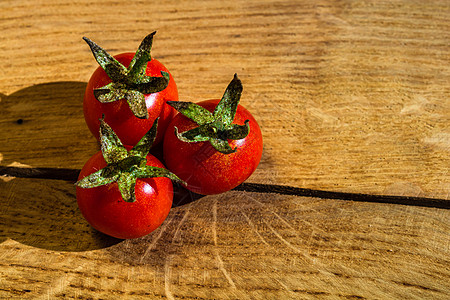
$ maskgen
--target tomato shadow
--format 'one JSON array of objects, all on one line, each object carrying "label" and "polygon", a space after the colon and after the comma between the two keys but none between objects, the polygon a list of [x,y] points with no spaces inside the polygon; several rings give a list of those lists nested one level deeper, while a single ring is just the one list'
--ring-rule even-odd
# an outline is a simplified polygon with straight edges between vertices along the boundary
[{"label": "tomato shadow", "polygon": [[78,209],[75,190],[73,183],[59,180],[48,180],[24,178],[16,178],[6,182],[0,181],[0,194],[3,200],[0,204],[0,209],[2,216],[0,223],[0,236],[4,239],[9,238],[26,245],[46,249],[58,251],[83,251],[104,248],[116,244],[122,240],[107,236],[93,229],[85,220]]},{"label": "tomato shadow", "polygon": [[84,120],[83,109],[83,99],[86,83],[82,82],[53,82],[30,86],[8,95],[0,94],[0,109],[2,116],[0,122],[0,142],[0,164],[6,166],[19,163],[35,167],[63,167],[80,168],[98,147]]},{"label": "tomato shadow", "polygon": [[[86,82],[53,82],[31,86],[8,95],[1,95],[0,110],[2,112],[0,136],[0,166],[51,168],[59,169],[64,168],[80,169],[84,163],[98,148],[96,141],[91,135],[84,121],[82,102]],[[75,188],[72,182],[61,180],[22,178],[10,178],[0,177],[0,243],[10,238],[25,245],[58,251],[82,251],[103,248],[119,243],[120,241],[95,231],[84,219],[78,209],[76,201]]]},{"label": "tomato shadow", "polygon": [[178,184],[174,183],[174,192],[172,208],[186,205],[193,202],[205,197],[205,195],[198,194],[190,191]]}]

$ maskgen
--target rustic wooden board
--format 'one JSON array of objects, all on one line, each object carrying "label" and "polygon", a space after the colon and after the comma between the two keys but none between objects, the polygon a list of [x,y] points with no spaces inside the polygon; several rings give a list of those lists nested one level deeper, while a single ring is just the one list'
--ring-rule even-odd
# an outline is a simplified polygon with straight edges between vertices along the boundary
[{"label": "rustic wooden board", "polygon": [[39,296],[52,298],[120,299],[125,296],[135,299],[146,296],[193,299],[264,299],[271,298],[302,299],[324,297],[349,299],[424,298],[444,299],[448,294],[448,278],[449,212],[437,209],[354,202],[259,193],[230,192],[217,196],[207,196],[187,204],[174,208],[163,225],[153,233],[140,239],[123,241],[109,238],[93,231],[78,212],[72,183],[56,180],[16,179],[0,185],[3,221],[0,225],[2,278],[0,286],[0,295],[4,297],[33,298]]},{"label": "rustic wooden board", "polygon": [[[0,299],[139,299],[156,298],[179,299],[441,299],[450,298],[450,230],[449,201],[450,101],[449,63],[450,59],[450,2],[444,1],[167,1],[160,3],[141,1],[37,1],[6,0],[0,1],[0,170],[21,176],[0,178]],[[235,72],[245,85],[241,103],[253,113],[262,127],[265,145],[261,164],[248,182],[270,188],[259,191],[231,191],[221,195],[191,199],[189,194],[175,194],[176,205],[162,227],[144,238],[126,241],[112,239],[92,230],[76,208],[75,190],[70,178],[98,148],[82,117],[82,99],[86,83],[96,64],[82,36],[90,37],[112,53],[134,51],[144,36],[157,29],[152,54],[169,68],[178,85],[181,100],[195,101],[220,97]],[[307,189],[313,193],[276,194],[273,185]],[[385,203],[370,202],[370,195],[399,195]],[[34,178],[41,168],[47,168],[41,179]],[[336,197],[316,191],[331,191]]]}]

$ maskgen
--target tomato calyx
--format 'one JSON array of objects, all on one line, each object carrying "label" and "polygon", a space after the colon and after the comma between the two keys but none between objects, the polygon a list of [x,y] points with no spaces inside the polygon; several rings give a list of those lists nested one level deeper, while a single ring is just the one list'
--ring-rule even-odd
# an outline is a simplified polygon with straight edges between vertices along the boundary
[{"label": "tomato calyx", "polygon": [[241,82],[235,74],[233,79],[227,87],[222,98],[215,108],[213,113],[197,104],[191,102],[169,101],[167,103],[183,115],[189,118],[199,126],[193,129],[180,133],[175,126],[175,134],[181,141],[188,142],[209,142],[218,151],[224,154],[230,154],[237,151],[237,147],[233,149],[229,144],[227,140],[237,140],[245,138],[250,132],[249,120],[245,120],[244,125],[232,124],[234,119],[243,89]]},{"label": "tomato calyx", "polygon": [[104,168],[85,177],[75,183],[78,186],[82,188],[91,188],[117,182],[119,190],[124,201],[129,202],[136,202],[135,189],[136,181],[140,178],[165,177],[184,185],[186,184],[174,174],[167,169],[146,165],[147,160],[146,158],[154,141],[156,136],[158,119],[155,120],[152,127],[136,145],[132,149],[128,151],[108,124],[102,119],[100,119],[101,150],[104,158],[107,164]]},{"label": "tomato calyx", "polygon": [[155,31],[145,37],[141,43],[132,60],[127,68],[119,62],[102,48],[88,38],[83,37],[89,46],[96,60],[112,81],[112,82],[100,88],[94,89],[94,95],[97,100],[102,103],[108,103],[124,99],[126,99],[129,106],[135,116],[142,119],[148,119],[148,113],[145,101],[145,95],[162,91],[168,86],[170,76],[168,72],[161,71],[162,77],[152,77],[146,75],[146,70],[147,64],[151,59],[151,50],[153,38]]}]

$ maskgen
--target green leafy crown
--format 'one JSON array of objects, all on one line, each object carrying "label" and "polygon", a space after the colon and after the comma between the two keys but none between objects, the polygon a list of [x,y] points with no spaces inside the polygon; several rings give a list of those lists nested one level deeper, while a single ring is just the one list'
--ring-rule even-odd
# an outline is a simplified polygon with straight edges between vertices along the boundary
[{"label": "green leafy crown", "polygon": [[136,202],[135,191],[136,180],[139,178],[166,177],[178,183],[186,184],[174,174],[164,168],[155,167],[146,165],[147,160],[146,158],[148,154],[156,136],[158,119],[156,119],[152,127],[134,147],[129,151],[126,149],[112,129],[102,118],[100,122],[101,150],[107,166],[102,169],[91,174],[76,182],[76,185],[82,188],[92,188],[116,182],[118,183],[118,187],[124,201],[129,202]]},{"label": "green leafy crown", "polygon": [[244,125],[232,124],[234,119],[240,99],[243,88],[241,83],[236,74],[226,89],[222,98],[215,108],[213,113],[199,105],[191,102],[169,101],[167,103],[179,112],[193,121],[199,126],[193,129],[180,133],[175,126],[175,133],[180,140],[186,142],[208,142],[218,151],[224,154],[228,154],[236,152],[238,148],[232,148],[229,144],[228,140],[238,140],[246,137],[249,133],[250,129],[249,124],[249,120],[245,120]]},{"label": "green leafy crown", "polygon": [[89,46],[96,60],[113,82],[94,90],[94,95],[96,99],[102,103],[107,103],[117,101],[122,99],[126,99],[129,106],[135,116],[144,119],[148,119],[148,113],[145,101],[145,95],[162,91],[168,86],[170,74],[161,70],[162,77],[152,77],[146,75],[147,64],[151,59],[151,50],[153,38],[156,32],[153,32],[145,37],[141,43],[132,60],[127,68],[90,39],[83,37]]}]

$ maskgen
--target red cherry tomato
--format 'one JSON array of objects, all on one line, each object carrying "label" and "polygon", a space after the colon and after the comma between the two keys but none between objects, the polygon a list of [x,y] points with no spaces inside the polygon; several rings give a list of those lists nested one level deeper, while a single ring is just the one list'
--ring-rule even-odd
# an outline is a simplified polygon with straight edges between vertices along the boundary
[{"label": "red cherry tomato", "polygon": [[[198,125],[180,113],[176,115],[170,123],[165,134],[163,148],[164,154],[164,158],[167,168],[187,183],[187,189],[200,194],[218,194],[230,190],[243,182],[254,172],[258,165],[262,156],[263,144],[261,131],[259,125],[249,111],[240,105],[238,105],[233,124],[244,124],[245,120],[249,120],[250,132],[245,138],[237,140],[228,140],[230,146],[237,149],[236,153],[227,154],[223,154],[214,149],[209,142],[194,142],[190,143],[182,141],[175,135],[175,127],[177,127],[179,132],[183,132],[198,127]],[[212,113],[220,100],[209,100],[196,103]]]},{"label": "red cherry tomato", "polygon": [[[173,186],[171,180],[165,177],[156,177],[152,178],[137,179],[135,188],[136,202],[124,202],[116,182],[92,188],[82,188],[77,186],[76,191],[78,205],[81,212],[85,218],[93,227],[102,232],[111,236],[122,239],[128,239],[141,237],[148,234],[160,226],[168,215],[172,205],[173,197]],[[91,157],[86,163],[82,169],[79,176],[79,180],[103,168],[107,165],[101,151]],[[163,164],[150,154],[147,157],[147,165],[164,168]]]},{"label": "red cherry tomato", "polygon": [[[145,98],[149,119],[141,119],[134,116],[125,99],[109,103],[100,103],[94,96],[93,90],[101,87],[111,82],[111,80],[102,68],[98,67],[92,75],[88,83],[85,93],[83,106],[85,119],[90,130],[95,137],[99,140],[99,134],[100,118],[105,114],[105,120],[116,133],[124,145],[134,146],[151,127],[156,118],[160,117],[158,124],[158,133],[154,144],[159,143],[162,139],[168,124],[176,113],[174,109],[165,103],[167,101],[178,101],[178,93],[176,84],[172,76],[165,66],[156,59],[152,59],[147,63],[146,76],[161,77],[161,71],[169,72],[170,78],[168,86],[163,90],[159,92],[145,95]],[[113,57],[127,68],[136,53],[124,53]]]}]

